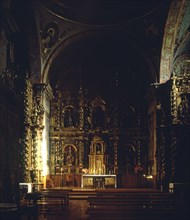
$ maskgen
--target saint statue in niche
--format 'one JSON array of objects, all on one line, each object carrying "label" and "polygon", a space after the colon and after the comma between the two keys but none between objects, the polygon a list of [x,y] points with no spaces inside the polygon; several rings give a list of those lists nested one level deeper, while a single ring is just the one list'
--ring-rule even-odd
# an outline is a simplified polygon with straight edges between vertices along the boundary
[{"label": "saint statue in niche", "polygon": [[96,153],[99,154],[101,153],[101,143],[97,143],[96,146]]},{"label": "saint statue in niche", "polygon": [[74,165],[75,163],[75,151],[73,147],[71,146],[69,146],[65,148],[64,153],[64,165]]},{"label": "saint statue in niche", "polygon": [[71,107],[67,107],[65,110],[64,115],[64,127],[76,127],[76,113],[75,109]]}]

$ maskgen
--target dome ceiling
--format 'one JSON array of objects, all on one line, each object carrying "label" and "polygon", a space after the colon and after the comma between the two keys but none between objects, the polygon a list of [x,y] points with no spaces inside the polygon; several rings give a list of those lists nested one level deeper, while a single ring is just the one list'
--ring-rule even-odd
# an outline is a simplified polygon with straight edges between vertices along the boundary
[{"label": "dome ceiling", "polygon": [[139,19],[146,15],[150,13],[162,5],[164,1],[156,0],[125,0],[113,0],[105,1],[101,0],[91,1],[82,0],[78,1],[56,0],[47,0],[42,3],[48,8],[48,9],[52,11],[56,14],[69,20],[82,23],[89,24],[100,25],[115,24],[123,22],[130,22],[134,20]]},{"label": "dome ceiling", "polygon": [[[159,65],[160,53],[162,45],[162,39],[167,12],[170,1],[151,0],[103,1],[75,1],[53,0],[46,0],[44,1],[28,1],[13,1],[12,4],[17,6],[20,10],[15,15],[22,26],[32,27],[32,22],[36,22],[31,18],[32,10],[32,2],[38,7],[38,3],[42,4],[45,16],[50,15],[51,21],[54,21],[53,15],[60,25],[62,20],[64,24],[65,19],[73,25],[80,26],[78,23],[89,24],[86,26],[98,31],[96,34],[81,36],[80,40],[73,42],[57,55],[49,70],[48,79],[53,89],[56,88],[72,90],[79,89],[81,83],[87,88],[90,93],[103,94],[110,95],[114,86],[121,90],[121,94],[130,97],[134,95],[140,96],[144,96],[150,84],[156,81],[159,73]],[[48,23],[41,20],[41,23]],[[25,10],[22,9],[25,4]],[[25,19],[22,19],[24,15]]]},{"label": "dome ceiling", "polygon": [[[81,23],[95,26],[104,25],[110,27],[109,31],[105,31],[92,35],[86,35],[79,40],[66,47],[55,59],[49,71],[49,80],[53,89],[56,88],[68,90],[78,90],[81,84],[87,89],[89,93],[97,95],[111,95],[114,86],[119,89],[121,96],[135,97],[143,97],[146,93],[151,83],[155,82],[159,72],[159,59],[162,43],[162,36],[164,28],[165,15],[168,9],[169,1],[150,0],[126,1],[75,1],[53,0],[47,0],[42,2],[46,8],[56,16],[75,23]],[[117,31],[113,27],[122,22],[122,31]]]}]

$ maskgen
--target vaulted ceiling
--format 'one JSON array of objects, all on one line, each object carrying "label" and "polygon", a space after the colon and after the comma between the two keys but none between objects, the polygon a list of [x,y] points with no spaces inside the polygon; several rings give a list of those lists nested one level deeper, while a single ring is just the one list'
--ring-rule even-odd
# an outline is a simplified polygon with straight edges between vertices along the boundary
[{"label": "vaulted ceiling", "polygon": [[153,0],[107,0],[92,0],[88,1],[84,0],[75,1],[59,0],[47,0],[42,3],[56,14],[70,20],[81,23],[99,25],[116,24],[124,22],[131,22],[135,20],[139,19],[151,13],[161,7],[167,6],[167,1]]},{"label": "vaulted ceiling", "polygon": [[46,1],[44,5],[50,10],[62,17],[74,22],[96,26],[105,26],[104,31],[100,31],[92,35],[85,36],[72,44],[59,54],[52,66],[51,65],[49,76],[51,84],[54,87],[69,89],[79,88],[81,81],[89,91],[96,91],[96,93],[110,94],[113,88],[113,83],[117,85],[123,95],[131,97],[131,95],[144,96],[150,84],[157,80],[159,73],[159,63],[163,32],[168,9],[169,5],[169,1],[118,1],[77,1],[79,2],[55,1]]},{"label": "vaulted ceiling", "polygon": [[[103,1],[98,0],[94,1],[75,1],[53,0],[46,0],[44,1],[32,1],[34,4],[39,3],[44,7],[44,13],[48,13],[56,18],[63,19],[72,24],[88,25],[98,30],[92,34],[81,36],[79,39],[72,42],[59,53],[54,59],[49,69],[48,78],[52,88],[70,89],[79,89],[81,82],[90,92],[109,95],[112,90],[114,85],[124,94],[129,96],[133,95],[144,96],[151,83],[155,82],[159,76],[159,65],[163,34],[166,19],[169,8],[170,1],[151,0]],[[24,26],[30,25],[26,21],[31,23],[31,14],[26,10],[30,10],[30,5],[23,10],[22,7],[17,8],[17,17]],[[18,1],[20,6],[27,5],[26,1]],[[27,16],[25,21],[21,15]]]},{"label": "vaulted ceiling", "polygon": [[137,51],[138,47],[134,49],[135,45],[130,45],[123,36],[116,36],[113,32],[111,37],[107,34],[105,34],[96,36],[96,35],[85,37],[73,44],[62,52],[56,59],[50,69],[50,74],[49,74],[51,85],[59,88],[72,89],[79,88],[81,82],[89,91],[94,90],[99,93],[110,93],[110,89],[113,89],[114,85],[119,87],[122,91],[123,87],[129,91],[132,91],[134,86],[142,92],[146,83],[150,83],[150,75],[147,79],[148,72],[150,71],[143,57]]}]

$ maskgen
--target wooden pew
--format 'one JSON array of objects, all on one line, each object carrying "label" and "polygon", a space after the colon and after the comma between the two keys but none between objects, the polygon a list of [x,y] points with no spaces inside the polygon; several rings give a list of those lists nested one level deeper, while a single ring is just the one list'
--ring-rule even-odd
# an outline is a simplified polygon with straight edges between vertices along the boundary
[{"label": "wooden pew", "polygon": [[101,194],[98,194],[97,197],[92,198],[88,198],[89,206],[86,211],[86,214],[89,215],[89,219],[127,219],[131,220],[135,219],[136,220],[140,219],[161,220],[178,220],[184,219],[180,216],[183,215],[184,209],[179,208],[176,206],[176,202],[172,194],[168,193],[148,192],[143,192],[139,193],[133,192],[124,192],[114,191],[114,194],[110,191],[101,191]]},{"label": "wooden pew", "polygon": [[86,212],[87,215],[89,215],[88,219],[91,220],[100,219],[109,220],[118,220],[122,219],[131,220],[188,220],[190,219],[186,216],[185,216],[183,212],[180,212],[177,210],[165,208],[158,209],[146,208],[145,209],[141,208],[134,208],[132,209],[124,207],[113,207],[115,206],[108,208],[103,207],[97,208],[88,208]]},{"label": "wooden pew", "polygon": [[48,189],[46,190],[42,190],[42,192],[44,196],[42,199],[37,202],[38,208],[38,212],[42,214],[51,213],[62,213],[65,211],[69,204],[69,191],[67,190],[54,190]]},{"label": "wooden pew", "polygon": [[95,198],[91,197],[92,198],[88,198],[89,206],[89,207],[108,206],[124,206],[132,208],[133,207],[143,208],[147,207],[151,208],[162,207],[171,207],[169,208],[175,207],[175,201],[172,199],[161,199],[163,198],[157,199],[159,198],[153,199],[146,198],[142,199],[138,198],[117,197],[117,198],[106,197],[98,198],[100,197]]},{"label": "wooden pew", "polygon": [[166,207],[164,206],[174,207],[175,205],[175,201],[172,195],[173,194],[165,193],[130,193],[120,194],[122,193],[115,195],[106,193],[104,196],[100,196],[88,198],[89,205],[90,207],[97,206],[119,205],[123,205],[126,204],[127,206],[146,207],[155,207],[157,206],[162,207],[160,206]]},{"label": "wooden pew", "polygon": [[160,191],[156,189],[121,189],[123,188],[119,189],[118,188],[116,189],[97,189],[96,192],[97,190],[97,195],[100,196],[118,196],[116,195],[120,196],[131,195],[129,194],[134,195],[144,194],[149,193],[147,194],[154,193],[160,193]]}]

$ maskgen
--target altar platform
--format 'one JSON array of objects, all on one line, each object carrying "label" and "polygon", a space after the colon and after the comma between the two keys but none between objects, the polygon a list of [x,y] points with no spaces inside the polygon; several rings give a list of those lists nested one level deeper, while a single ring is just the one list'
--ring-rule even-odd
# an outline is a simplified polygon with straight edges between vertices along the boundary
[{"label": "altar platform", "polygon": [[100,174],[102,175],[85,174],[81,176],[81,188],[112,188],[117,188],[117,179],[116,175]]}]

